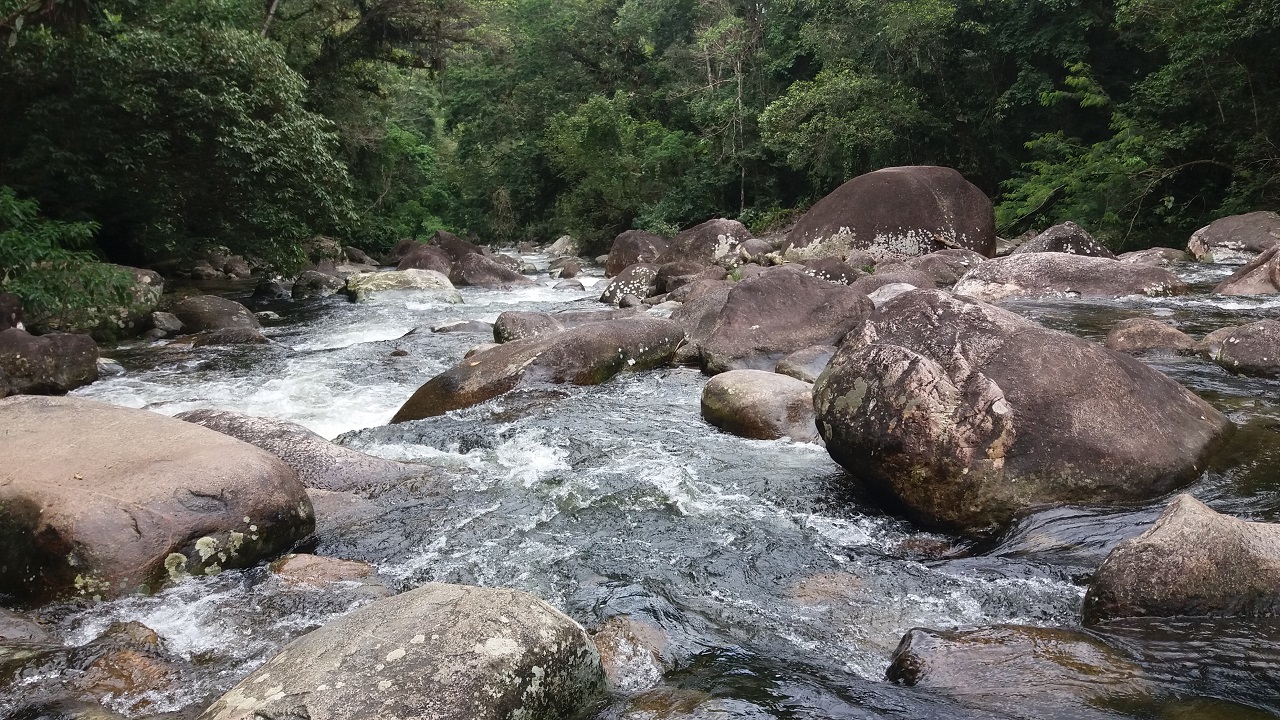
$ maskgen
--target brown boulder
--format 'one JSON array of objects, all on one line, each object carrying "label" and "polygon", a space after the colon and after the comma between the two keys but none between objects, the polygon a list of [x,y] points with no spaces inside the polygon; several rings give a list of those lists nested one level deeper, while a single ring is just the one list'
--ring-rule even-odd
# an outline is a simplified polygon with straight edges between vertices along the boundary
[{"label": "brown boulder", "polygon": [[11,395],[34,394],[62,394],[98,380],[98,366],[99,352],[96,343],[87,335],[56,333],[36,337],[15,327],[0,331],[0,398]]},{"label": "brown boulder", "polygon": [[251,328],[225,328],[201,333],[191,338],[193,347],[239,345],[263,345],[271,342],[260,330]]},{"label": "brown boulder", "polygon": [[985,194],[952,169],[928,166],[889,167],[851,179],[814,205],[788,235],[789,246],[805,250],[796,257],[843,256],[856,249],[866,250],[878,260],[894,257],[913,257],[948,248],[967,248],[988,257],[995,255],[994,209]]},{"label": "brown boulder", "polygon": [[1090,584],[1083,607],[1086,622],[1130,617],[1213,616],[1274,617],[1280,610],[1280,524],[1247,522],[1215,511],[1185,493],[1174,498],[1149,530],[1116,546],[1101,565]]},{"label": "brown boulder", "polygon": [[1249,295],[1272,294],[1280,291],[1280,246],[1274,246],[1264,251],[1225,280],[1218,284],[1213,290],[1214,294],[1227,295]]},{"label": "brown boulder", "polygon": [[829,282],[844,285],[849,285],[867,274],[851,266],[838,257],[827,257],[804,261],[805,273]]},{"label": "brown boulder", "polygon": [[971,535],[995,533],[1024,511],[1043,505],[1124,503],[1156,498],[1199,476],[1209,449],[1233,427],[1229,421],[1204,401],[1154,369],[1130,357],[1065,333],[1049,330],[1013,313],[961,296],[918,290],[900,295],[873,311],[858,333],[849,335],[814,388],[818,427],[832,457],[858,479],[889,498],[922,524]]},{"label": "brown boulder", "polygon": [[655,277],[656,294],[664,294],[669,293],[685,285],[704,280],[716,281],[725,280],[728,276],[728,272],[721,266],[710,266],[700,263],[685,261],[678,261],[659,266]]},{"label": "brown boulder", "polygon": [[1177,353],[1191,353],[1196,349],[1197,343],[1193,338],[1167,323],[1149,318],[1129,318],[1118,323],[1110,330],[1105,342],[1106,347],[1114,351],[1134,354],[1157,350],[1171,351]]},{"label": "brown boulder", "polygon": [[778,362],[774,372],[795,378],[808,383],[814,383],[828,365],[837,350],[835,346],[825,345],[817,345],[802,349],[788,355]]},{"label": "brown boulder", "polygon": [[1164,267],[1173,263],[1189,261],[1191,257],[1187,252],[1171,248],[1156,247],[1144,250],[1128,252],[1117,256],[1118,260],[1132,264]]},{"label": "brown boulder", "polygon": [[834,345],[848,332],[859,325],[871,308],[871,302],[850,286],[836,285],[807,275],[797,266],[782,265],[731,286],[709,332],[689,332],[705,372],[713,374],[735,369],[755,369],[772,371],[781,358],[797,350],[814,345]]},{"label": "brown boulder", "polygon": [[614,240],[605,263],[606,278],[616,276],[628,267],[640,263],[654,263],[667,249],[667,242],[659,236],[639,230],[629,230],[618,235]]},{"label": "brown boulder", "polygon": [[310,533],[313,523],[311,506],[293,471],[279,459],[259,449],[207,429],[147,411],[120,408],[82,399],[21,396],[0,400],[0,445],[7,455],[0,469],[0,523],[4,561],[0,563],[0,591],[23,597],[72,594],[111,597],[154,588],[173,575],[215,573],[224,568],[250,566],[289,547]]},{"label": "brown boulder", "polygon": [[609,322],[591,323],[557,333],[507,343],[476,354],[422,385],[392,418],[393,423],[441,415],[451,410],[472,406],[503,394],[517,387],[541,383],[591,385],[603,383],[620,372],[645,370],[668,363],[683,335],[678,325],[668,320],[648,317],[637,317]]},{"label": "brown boulder", "polygon": [[336,582],[364,581],[372,577],[375,569],[367,563],[306,554],[290,554],[269,564],[270,570],[288,584],[296,585],[319,586]]},{"label": "brown boulder", "polygon": [[290,295],[295,300],[329,297],[342,290],[345,286],[344,280],[335,276],[312,270],[304,270],[295,278]]},{"label": "brown boulder", "polygon": [[1206,336],[1197,347],[1199,352],[1231,373],[1250,376],[1273,377],[1280,376],[1280,321],[1262,320],[1249,324],[1219,329]]},{"label": "brown boulder", "polygon": [[701,415],[708,423],[737,436],[754,439],[768,440],[786,438],[799,442],[817,442],[818,436],[814,416],[811,384],[785,375],[758,370],[734,370],[714,376],[704,388],[701,399]]},{"label": "brown boulder", "polygon": [[1195,232],[1189,241],[1188,251],[1197,261],[1232,264],[1249,262],[1257,255],[1280,243],[1280,213],[1260,211],[1222,218]]},{"label": "brown boulder", "polygon": [[667,248],[659,257],[656,262],[660,264],[679,261],[689,261],[709,265],[731,255],[736,255],[738,246],[743,241],[751,238],[752,234],[743,224],[735,220],[719,219],[712,219],[677,234],[668,244]]},{"label": "brown boulder", "polygon": [[600,302],[613,305],[619,305],[623,297],[630,295],[642,298],[652,295],[656,290],[657,267],[651,264],[639,263],[627,267],[610,281],[604,290],[600,298]]},{"label": "brown boulder", "polygon": [[924,272],[917,270],[891,268],[885,265],[878,267],[874,274],[861,277],[850,285],[851,289],[863,295],[871,295],[881,288],[891,285],[906,285],[922,289],[933,289],[935,285],[931,276]]},{"label": "brown boulder", "polygon": [[937,287],[952,286],[966,273],[988,259],[979,253],[965,249],[948,249],[933,252],[925,255],[905,260],[903,264],[912,270],[919,271],[930,277]]},{"label": "brown boulder", "polygon": [[414,243],[412,247],[404,248],[397,265],[397,270],[406,270],[411,269],[435,271],[447,276],[451,273],[453,261],[449,253],[437,246],[418,243]]},{"label": "brown boulder", "polygon": [[301,425],[278,419],[245,415],[228,411],[207,409],[179,413],[175,418],[201,426],[255,446],[279,458],[292,469],[304,487],[336,491],[379,491],[407,477],[420,473],[413,466],[372,456],[331,442]]},{"label": "brown boulder", "polygon": [[438,247],[449,255],[450,259],[456,264],[468,255],[483,255],[484,251],[478,246],[461,238],[454,234],[446,231],[437,231],[428,242]]},{"label": "brown boulder", "polygon": [[1038,252],[1054,252],[1115,259],[1115,255],[1103,244],[1074,222],[1068,221],[1051,227],[1033,238],[1025,242],[1012,251],[1011,255]]},{"label": "brown boulder", "polygon": [[514,287],[532,285],[534,281],[488,256],[473,253],[469,253],[454,262],[449,278],[455,286],[470,286],[497,289],[508,289]]},{"label": "brown boulder", "polygon": [[1106,258],[1051,252],[1016,254],[984,262],[963,276],[952,289],[955,293],[988,302],[1055,297],[1116,298],[1135,295],[1158,296],[1183,294],[1189,287],[1175,275],[1163,268],[1135,265]]},{"label": "brown boulder", "polygon": [[213,295],[200,295],[184,298],[173,307],[172,312],[181,321],[188,332],[198,332],[231,328],[261,328],[258,320],[248,308],[235,301]]}]

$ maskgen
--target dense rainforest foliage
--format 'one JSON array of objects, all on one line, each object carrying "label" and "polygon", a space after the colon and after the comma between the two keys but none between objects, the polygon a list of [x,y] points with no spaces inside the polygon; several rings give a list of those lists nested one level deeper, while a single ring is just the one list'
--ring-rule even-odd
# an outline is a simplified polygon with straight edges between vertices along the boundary
[{"label": "dense rainforest foliage", "polygon": [[0,0],[0,282],[32,296],[50,292],[48,272],[78,272],[94,257],[137,264],[221,246],[286,268],[300,261],[299,241],[321,232],[373,250],[439,229],[475,234],[487,242],[544,241],[568,231],[598,250],[620,230],[636,227],[666,234],[713,216],[737,217],[757,231],[781,227],[797,212],[854,175],[892,164],[952,165],[997,199],[1000,231],[1009,235],[1069,217],[1119,247],[1183,243],[1190,230],[1220,215],[1276,206],[1280,196],[1280,66],[1270,54],[1280,42],[1280,3],[1275,0]]}]

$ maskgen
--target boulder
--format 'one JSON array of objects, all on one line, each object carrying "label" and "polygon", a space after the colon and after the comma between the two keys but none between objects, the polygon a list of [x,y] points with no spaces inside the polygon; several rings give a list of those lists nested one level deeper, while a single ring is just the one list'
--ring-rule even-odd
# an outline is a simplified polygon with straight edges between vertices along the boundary
[{"label": "boulder", "polygon": [[1271,294],[1280,292],[1280,244],[1264,251],[1214,288],[1213,293],[1223,295],[1248,295]]},{"label": "boulder", "polygon": [[474,333],[492,336],[494,329],[494,324],[476,320],[463,320],[437,326],[431,329],[433,333]]},{"label": "boulder", "polygon": [[936,286],[928,274],[918,270],[889,268],[882,270],[882,266],[878,266],[876,273],[861,277],[850,285],[851,289],[858,293],[869,296],[881,288],[891,285],[908,285],[915,288],[932,289]]},{"label": "boulder", "polygon": [[349,246],[343,246],[343,251],[349,262],[376,266],[380,264],[365,251],[359,248],[347,245]]},{"label": "boulder", "polygon": [[507,343],[474,355],[422,385],[392,418],[393,423],[441,415],[451,410],[472,406],[503,394],[518,387],[541,383],[591,385],[603,383],[620,372],[645,370],[668,363],[683,335],[679,326],[669,320],[642,316],[608,322],[590,323],[558,333]]},{"label": "boulder", "polygon": [[417,474],[412,466],[376,457],[338,445],[299,425],[284,420],[246,415],[229,411],[206,409],[179,413],[175,418],[199,425],[257,447],[279,458],[292,469],[303,487],[333,491],[374,491],[381,490],[407,477]]},{"label": "boulder", "polygon": [[570,279],[557,282],[553,287],[554,290],[565,291],[585,291],[585,287],[582,282],[576,279]]},{"label": "boulder", "polygon": [[1053,226],[1017,247],[1010,254],[1014,255],[1027,253],[1054,252],[1115,259],[1115,255],[1103,244],[1074,222],[1069,221]]},{"label": "boulder", "polygon": [[1153,689],[1138,663],[1121,650],[1112,647],[1087,632],[1064,629],[1006,625],[966,630],[944,631],[915,628],[906,634],[894,653],[886,676],[889,681],[952,697],[968,707],[998,713],[1002,718],[1094,717],[1090,709],[1147,695]]},{"label": "boulder", "polygon": [[260,325],[256,317],[247,307],[233,300],[211,295],[198,295],[185,298],[173,306],[172,312],[182,322],[186,332],[197,332],[235,328],[244,328],[259,329]]},{"label": "boulder", "polygon": [[710,331],[704,336],[690,335],[704,370],[713,374],[735,369],[755,369],[772,371],[781,358],[797,350],[814,345],[835,345],[848,332],[859,325],[871,309],[870,301],[849,286],[836,285],[804,274],[797,266],[784,265],[770,269],[758,276],[732,285]]},{"label": "boulder", "polygon": [[775,372],[801,380],[808,383],[814,383],[828,365],[838,348],[828,345],[816,345],[798,350],[788,355],[778,362],[775,368]]},{"label": "boulder", "polygon": [[5,461],[0,467],[0,544],[0,592],[26,597],[63,596],[112,597],[155,588],[165,580],[185,574],[213,574],[224,568],[245,567],[276,555],[308,535],[313,527],[312,507],[294,472],[277,457],[220,433],[151,412],[116,407],[84,399],[21,396],[0,400],[0,447],[4,447]]},{"label": "boulder", "polygon": [[224,272],[233,277],[238,278],[248,278],[252,276],[252,269],[247,260],[239,256],[230,256],[224,265]]},{"label": "boulder", "polygon": [[1280,243],[1280,214],[1268,211],[1261,211],[1222,218],[1195,232],[1188,243],[1188,251],[1197,261],[1214,263],[1237,264],[1247,263],[1257,255]]},{"label": "boulder", "polygon": [[898,296],[919,289],[914,285],[908,283],[896,282],[892,282],[888,284],[881,285],[866,295],[876,309]]},{"label": "boulder", "polygon": [[684,294],[677,299],[682,303],[680,307],[674,310],[670,319],[679,324],[686,336],[686,341],[679,348],[674,359],[680,363],[701,363],[700,348],[715,330],[733,284],[721,282],[717,283],[706,282],[693,284],[680,289]]},{"label": "boulder", "polygon": [[894,298],[872,312],[858,332],[848,336],[815,386],[814,399],[819,429],[834,460],[923,525],[976,536],[998,532],[1024,511],[1043,505],[1124,503],[1154,499],[1199,476],[1207,454],[1233,425],[1202,399],[1142,362],[1066,333],[1049,330],[1008,311],[969,298],[919,289]]},{"label": "boulder", "polygon": [[600,297],[600,302],[613,305],[618,305],[624,296],[633,295],[643,298],[653,294],[656,289],[657,267],[651,264],[640,263],[629,266],[611,280]]},{"label": "boulder", "polygon": [[428,242],[438,247],[448,254],[451,260],[455,263],[460,261],[468,255],[483,255],[484,251],[478,246],[461,238],[454,234],[446,231],[437,231]]},{"label": "boulder", "polygon": [[319,264],[325,262],[340,264],[346,260],[341,243],[336,238],[320,235],[316,235],[302,243],[302,249],[309,262]]},{"label": "boulder", "polygon": [[607,277],[616,276],[628,267],[640,263],[654,263],[667,249],[667,242],[659,236],[639,230],[631,230],[619,234],[614,240],[605,263],[605,273]]},{"label": "boulder", "polygon": [[903,264],[911,270],[922,272],[938,287],[951,287],[966,273],[988,259],[977,252],[965,249],[949,249],[934,252],[918,257],[907,259]]},{"label": "boulder", "polygon": [[449,278],[455,285],[499,289],[508,289],[514,287],[532,285],[534,281],[490,257],[477,254],[467,254],[454,262]]},{"label": "boulder", "polygon": [[735,220],[719,219],[712,219],[677,234],[669,243],[665,251],[661,254],[656,262],[660,264],[679,261],[689,261],[709,265],[731,255],[736,255],[739,243],[752,237],[750,231],[741,223]]},{"label": "boulder", "polygon": [[401,258],[397,264],[396,270],[431,270],[447,276],[451,273],[453,261],[449,253],[437,246],[415,243],[412,247],[402,249]]},{"label": "boulder", "polygon": [[26,320],[27,328],[36,333],[65,332],[90,335],[99,340],[107,340],[138,335],[146,329],[148,316],[158,308],[165,286],[163,278],[155,271],[119,265],[106,265],[102,267],[121,273],[128,279],[127,295],[124,300],[113,304],[96,304],[91,307],[62,312],[53,317],[31,313]]},{"label": "boulder", "polygon": [[520,311],[508,311],[500,314],[493,325],[493,337],[496,342],[502,343],[531,338],[563,331],[566,327],[550,315],[544,313]]},{"label": "boulder", "polygon": [[192,279],[203,281],[223,279],[224,275],[220,268],[216,268],[206,259],[201,259],[194,262],[189,269],[188,273]]},{"label": "boulder", "polygon": [[5,293],[0,293],[0,331],[12,328],[18,327],[23,324],[24,315],[22,301],[16,295]]},{"label": "boulder", "polygon": [[749,238],[744,240],[739,244],[738,249],[739,258],[747,262],[756,262],[763,256],[774,252],[775,248],[769,241],[758,238]]},{"label": "boulder", "polygon": [[728,278],[728,272],[721,266],[710,266],[700,263],[685,261],[678,261],[658,266],[655,282],[657,295],[669,293],[685,285],[702,280],[720,281]]},{"label": "boulder", "polygon": [[1215,511],[1187,494],[1175,496],[1151,528],[1139,536],[1122,541],[1108,554],[1089,585],[1083,610],[1086,622],[1133,617],[1228,616],[1273,617],[1280,611],[1280,524],[1248,522]]},{"label": "boulder", "polygon": [[1188,286],[1174,274],[1162,268],[1129,264],[1112,259],[1053,252],[1016,254],[982,263],[964,275],[953,288],[954,293],[989,302],[1052,297],[1117,298],[1136,295],[1155,296],[1176,295],[1188,292]]},{"label": "boulder", "polygon": [[707,422],[732,434],[747,438],[766,440],[786,438],[799,442],[816,442],[818,437],[814,416],[811,384],[785,375],[758,370],[734,370],[714,376],[704,388],[701,399],[701,415]]},{"label": "boulder", "polygon": [[1262,320],[1253,323],[1220,329],[1207,335],[1197,347],[1198,352],[1233,374],[1266,377],[1280,377],[1280,321]]},{"label": "boulder", "polygon": [[377,601],[295,640],[204,711],[199,720],[252,720],[256,718],[311,718],[333,720],[400,717],[424,720],[557,720],[579,716],[604,689],[604,676],[597,649],[582,627],[543,601],[518,591],[431,583],[399,595]]},{"label": "boulder", "polygon": [[549,255],[558,256],[577,256],[581,250],[580,243],[571,236],[565,235],[560,237],[548,247],[547,251]]},{"label": "boulder", "polygon": [[21,643],[46,643],[52,640],[48,632],[39,624],[23,615],[0,607],[0,645],[16,642]]},{"label": "boulder", "polygon": [[171,336],[181,333],[184,328],[183,323],[172,313],[156,311],[151,314],[150,322],[153,330],[159,330],[165,336]]},{"label": "boulder", "polygon": [[0,331],[0,398],[12,395],[38,395],[63,394],[98,380],[99,350],[91,336],[65,333],[52,333],[36,337],[17,327]]},{"label": "boulder", "polygon": [[301,585],[317,587],[336,582],[357,582],[366,581],[374,575],[374,569],[369,563],[305,554],[289,554],[269,564],[270,570],[285,583],[291,585]]},{"label": "boulder", "polygon": [[618,614],[608,619],[591,635],[599,652],[603,668],[610,688],[616,691],[632,693],[654,687],[660,682],[665,672],[673,666],[670,657],[670,641],[661,628],[647,621]]},{"label": "boulder", "polygon": [[1174,263],[1188,261],[1192,258],[1187,252],[1171,248],[1156,247],[1144,250],[1128,252],[1117,256],[1118,260],[1132,264],[1163,267]]},{"label": "boulder", "polygon": [[866,274],[863,271],[852,267],[838,257],[828,257],[804,261],[805,273],[829,282],[844,285],[849,285]]},{"label": "boulder", "polygon": [[402,271],[382,271],[358,274],[346,279],[347,295],[354,301],[359,302],[367,300],[371,297],[389,292],[409,291],[433,301],[448,303],[462,303],[462,297],[447,277],[440,273],[428,270],[406,270]]},{"label": "boulder", "polygon": [[1108,334],[1105,344],[1111,350],[1134,354],[1152,351],[1167,351],[1177,353],[1193,353],[1197,345],[1196,341],[1190,336],[1167,323],[1149,318],[1130,318],[1117,323]]},{"label": "boulder", "polygon": [[262,278],[257,283],[251,297],[254,301],[262,301],[285,300],[291,298],[291,292],[282,285],[278,280],[270,278]]},{"label": "boulder", "polygon": [[342,290],[345,286],[345,282],[340,278],[312,270],[305,270],[296,278],[292,287],[291,295],[294,300],[329,297]]},{"label": "boulder", "polygon": [[259,329],[249,328],[226,328],[199,333],[190,339],[193,347],[241,345],[262,345],[269,344],[270,340]]},{"label": "boulder", "polygon": [[846,256],[851,250],[865,250],[878,260],[918,256],[949,248],[967,248],[990,258],[995,252],[994,209],[985,194],[952,169],[928,166],[909,166],[883,169],[853,178],[822,199],[807,211],[788,235],[787,259],[797,260],[828,256]]},{"label": "boulder", "polygon": [[581,273],[581,265],[575,258],[570,258],[562,262],[558,263],[558,267],[551,269],[556,278],[570,279],[574,278]]}]

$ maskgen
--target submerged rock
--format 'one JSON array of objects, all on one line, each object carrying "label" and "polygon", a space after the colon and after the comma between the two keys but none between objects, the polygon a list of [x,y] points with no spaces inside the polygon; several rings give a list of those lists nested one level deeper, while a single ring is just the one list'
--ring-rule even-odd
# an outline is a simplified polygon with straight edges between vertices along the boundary
[{"label": "submerged rock", "polygon": [[221,410],[196,410],[179,413],[175,418],[202,426],[258,447],[280,458],[293,470],[304,487],[335,491],[363,490],[368,491],[380,489],[401,479],[422,472],[401,463],[372,456],[333,443],[300,425],[279,419],[252,416]]},{"label": "submerged rock", "polygon": [[587,714],[605,683],[597,648],[579,625],[540,599],[517,591],[431,583],[397,596],[382,599],[295,640],[224,695],[199,717],[203,720],[252,720],[256,718],[310,718],[330,720],[360,720],[395,717],[428,720],[565,720]]},{"label": "submerged rock", "polygon": [[1115,259],[1115,255],[1103,244],[1074,222],[1068,221],[1051,227],[1013,250],[1011,255],[1038,252],[1054,252]]},{"label": "submerged rock", "polygon": [[1257,255],[1280,243],[1280,214],[1267,210],[1222,218],[1196,231],[1189,240],[1188,251],[1197,261],[1214,263],[1241,264],[1249,262]]},{"label": "submerged rock", "polygon": [[978,536],[1000,530],[1019,514],[1036,506],[1070,503],[1103,504],[1155,498],[1197,477],[1208,449],[1231,428],[1231,423],[1211,406],[1166,376],[1134,359],[1065,333],[1050,330],[994,306],[938,291],[914,291],[894,298],[873,312],[857,335],[849,335],[815,387],[814,399],[820,431],[833,458],[859,479],[906,509],[908,515],[926,525]]},{"label": "submerged rock", "polygon": [[346,282],[348,295],[353,301],[360,302],[378,294],[395,291],[410,291],[424,294],[431,300],[448,303],[462,303],[462,298],[446,275],[430,270],[410,270],[399,271],[381,271],[354,275],[347,278]]},{"label": "submerged rock", "polygon": [[787,259],[796,260],[827,256],[846,256],[852,250],[866,250],[877,260],[918,256],[949,248],[965,248],[989,257],[995,254],[994,209],[985,194],[950,167],[909,166],[888,168],[865,174],[848,181],[814,205],[800,220],[788,235]]},{"label": "submerged rock", "polygon": [[63,333],[52,333],[36,337],[15,327],[0,331],[0,399],[10,395],[33,394],[63,394],[98,380],[99,349],[89,335]]},{"label": "submerged rock", "polygon": [[1280,321],[1262,320],[1253,323],[1220,329],[1207,335],[1198,346],[1199,352],[1231,373],[1249,376],[1272,377],[1280,376]]},{"label": "submerged rock", "polygon": [[455,367],[437,376],[419,388],[394,416],[393,423],[435,416],[492,399],[519,386],[540,383],[600,384],[621,372],[646,370],[669,362],[683,334],[678,325],[668,320],[643,316],[635,318],[588,324],[561,332],[507,343],[471,356]]},{"label": "submerged rock", "polygon": [[1215,511],[1185,493],[1171,501],[1153,527],[1137,537],[1123,541],[1107,556],[1090,584],[1083,608],[1086,622],[1128,617],[1217,616],[1274,617],[1280,610],[1280,524],[1247,522]]},{"label": "submerged rock", "polygon": [[278,458],[250,445],[193,424],[149,412],[111,406],[84,399],[22,396],[0,400],[0,447],[4,447],[5,461],[0,467],[0,592],[26,597],[60,596],[113,597],[155,587],[173,575],[215,573],[224,568],[249,566],[279,553],[312,532],[312,507],[293,471]]},{"label": "submerged rock", "polygon": [[670,641],[659,627],[647,621],[620,615],[609,618],[593,633],[592,638],[599,652],[609,686],[616,691],[632,693],[654,687],[659,683],[665,671],[672,667],[668,657]]},{"label": "submerged rock", "polygon": [[1111,350],[1135,354],[1158,350],[1180,353],[1193,353],[1197,346],[1196,341],[1190,336],[1167,323],[1149,318],[1130,318],[1117,323],[1108,334],[1105,344]]},{"label": "submerged rock", "polygon": [[1188,286],[1174,274],[1162,268],[1129,264],[1113,259],[1053,252],[1046,253],[1032,252],[993,259],[983,263],[964,275],[955,285],[954,292],[988,302],[1017,299],[1031,299],[1053,297],[1114,298],[1136,295],[1154,296],[1176,295],[1188,292]]},{"label": "submerged rock", "polygon": [[704,388],[701,399],[701,414],[706,421],[730,433],[746,438],[768,440],[786,438],[799,442],[817,442],[818,433],[815,425],[811,384],[785,375],[758,370],[734,370],[717,375],[711,379]]}]

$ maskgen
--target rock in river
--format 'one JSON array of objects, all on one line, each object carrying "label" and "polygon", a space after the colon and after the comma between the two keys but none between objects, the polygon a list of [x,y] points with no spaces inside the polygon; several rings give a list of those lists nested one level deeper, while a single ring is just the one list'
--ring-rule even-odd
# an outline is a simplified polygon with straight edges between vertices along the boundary
[{"label": "rock in river", "polygon": [[1105,246],[1076,223],[1068,221],[1051,227],[1018,247],[1010,255],[1015,255],[1036,252],[1056,252],[1114,259],[1115,255]]},{"label": "rock in river", "polygon": [[618,235],[613,242],[605,266],[606,277],[614,277],[632,265],[639,263],[653,263],[667,250],[667,242],[659,236],[639,230],[629,230]]},{"label": "rock in river", "polygon": [[1280,320],[1261,320],[1244,325],[1222,328],[1207,335],[1198,346],[1199,352],[1231,373],[1249,376],[1273,377],[1280,376]]},{"label": "rock in river", "polygon": [[567,383],[589,385],[603,383],[620,372],[645,370],[667,363],[684,335],[679,326],[668,320],[650,317],[639,317],[608,322],[591,323],[560,332],[506,343],[470,357],[421,386],[393,417],[393,423],[441,415],[451,410],[472,406],[503,394],[519,386],[540,383]]},{"label": "rock in river", "polygon": [[199,295],[185,298],[174,306],[173,313],[182,323],[187,332],[198,332],[236,328],[257,329],[261,326],[253,313],[241,303],[221,297],[209,295]]},{"label": "rock in river", "polygon": [[1280,214],[1267,210],[1222,218],[1195,232],[1189,241],[1188,250],[1198,261],[1215,263],[1242,264],[1251,261],[1255,256],[1280,243]]},{"label": "rock in river", "polygon": [[1158,296],[1183,294],[1189,287],[1175,275],[1163,268],[1130,264],[1113,259],[1055,252],[1034,252],[998,258],[982,263],[966,274],[956,284],[953,292],[989,302],[996,302],[1008,299],[1030,299],[1052,297],[1118,298],[1135,295]]},{"label": "rock in river", "polygon": [[1213,290],[1214,294],[1229,295],[1249,295],[1272,294],[1280,291],[1280,246],[1274,246],[1259,255],[1228,278],[1217,285]]},{"label": "rock in river", "polygon": [[62,394],[95,381],[98,377],[99,350],[96,344],[88,334],[53,333],[34,337],[21,328],[0,329],[0,398],[21,394]]},{"label": "rock in river", "polygon": [[222,568],[249,566],[279,554],[310,533],[314,524],[310,502],[292,470],[274,455],[216,432],[151,412],[116,407],[84,399],[19,396],[0,401],[0,445],[5,453],[0,479],[0,592],[23,596],[65,595],[116,596],[153,588],[173,574],[213,574]]},{"label": "rock in river", "polygon": [[890,300],[870,315],[860,332],[847,338],[816,385],[814,397],[818,426],[832,457],[855,476],[903,507],[912,518],[931,526],[978,536],[997,531],[1028,508],[1052,504],[1129,502],[1156,498],[1195,478],[1210,447],[1232,427],[1229,421],[1204,401],[1164,375],[1132,358],[1063,332],[1052,331],[995,306],[937,291],[912,291]]},{"label": "rock in river", "polygon": [[462,303],[462,298],[449,279],[441,273],[430,270],[418,270],[411,269],[400,271],[382,271],[356,274],[347,278],[347,292],[351,299],[357,302],[364,301],[377,294],[393,291],[412,291],[426,294],[431,299],[447,303]]},{"label": "rock in river", "polygon": [[1116,546],[1101,565],[1087,592],[1084,609],[1086,622],[1129,617],[1212,616],[1274,617],[1280,610],[1280,524],[1247,522],[1215,511],[1185,493],[1173,499],[1151,529]]},{"label": "rock in river", "polygon": [[701,416],[710,423],[732,434],[747,438],[768,440],[786,438],[799,442],[815,442],[819,440],[814,418],[811,383],[776,373],[757,370],[734,370],[714,376],[704,388],[701,400]]},{"label": "rock in river", "polygon": [[582,627],[546,603],[519,591],[431,583],[394,597],[385,598],[295,640],[215,702],[199,720],[254,720],[260,718],[311,718],[315,720],[368,720],[372,718],[415,718],[419,720],[567,720],[588,714],[605,681],[597,648]]},{"label": "rock in river", "polygon": [[1117,351],[1135,354],[1159,350],[1177,353],[1192,353],[1197,345],[1196,341],[1190,336],[1168,323],[1150,318],[1130,318],[1117,323],[1108,334],[1105,344],[1107,348]]}]

